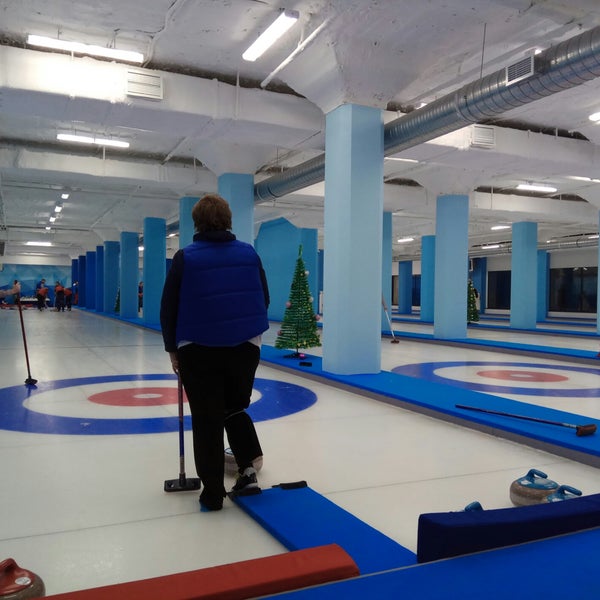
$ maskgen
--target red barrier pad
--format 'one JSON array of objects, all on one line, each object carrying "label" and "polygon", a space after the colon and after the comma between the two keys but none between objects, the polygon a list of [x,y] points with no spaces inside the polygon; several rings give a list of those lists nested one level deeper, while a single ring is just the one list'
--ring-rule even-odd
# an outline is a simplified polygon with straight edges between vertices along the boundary
[{"label": "red barrier pad", "polygon": [[263,558],[250,560],[154,578],[47,596],[55,600],[157,600],[238,600],[267,595],[358,576],[360,571],[352,559],[337,543]]}]

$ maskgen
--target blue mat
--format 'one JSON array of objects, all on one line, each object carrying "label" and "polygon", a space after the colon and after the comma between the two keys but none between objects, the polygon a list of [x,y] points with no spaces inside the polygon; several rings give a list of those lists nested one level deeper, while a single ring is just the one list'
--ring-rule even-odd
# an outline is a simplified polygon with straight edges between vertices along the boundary
[{"label": "blue mat", "polygon": [[463,600],[551,599],[566,598],[587,599],[600,598],[600,581],[598,577],[598,549],[600,545],[600,528],[583,532],[486,552],[414,566],[297,591],[275,595],[270,598],[286,598],[290,600],[360,599],[373,598],[380,600],[404,598],[435,600],[447,600],[454,597]]},{"label": "blue mat", "polygon": [[290,489],[274,488],[263,490],[262,494],[235,498],[235,502],[241,507],[289,550],[298,550],[333,543],[340,545],[354,559],[362,575],[366,574],[416,564],[416,555],[410,551],[308,487]]}]

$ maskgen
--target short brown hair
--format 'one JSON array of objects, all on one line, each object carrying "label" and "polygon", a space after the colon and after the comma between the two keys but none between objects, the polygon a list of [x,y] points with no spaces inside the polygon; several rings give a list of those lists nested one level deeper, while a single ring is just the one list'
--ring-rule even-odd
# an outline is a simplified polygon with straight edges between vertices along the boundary
[{"label": "short brown hair", "polygon": [[227,201],[217,194],[207,194],[196,203],[192,209],[192,216],[195,228],[199,234],[209,231],[217,231],[230,230],[232,226],[232,215],[231,210]]}]

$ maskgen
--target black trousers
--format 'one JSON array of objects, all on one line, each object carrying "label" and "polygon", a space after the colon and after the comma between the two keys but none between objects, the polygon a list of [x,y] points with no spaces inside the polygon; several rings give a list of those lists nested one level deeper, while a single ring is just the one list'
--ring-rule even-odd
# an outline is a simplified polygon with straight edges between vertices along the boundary
[{"label": "black trousers", "polygon": [[194,456],[196,470],[205,488],[215,495],[224,494],[224,431],[240,469],[251,465],[253,459],[263,454],[254,425],[250,417],[245,411],[249,406],[256,371],[260,358],[260,349],[255,345],[247,342],[233,347],[212,347],[189,344],[178,350],[180,376],[187,396],[192,417]]}]

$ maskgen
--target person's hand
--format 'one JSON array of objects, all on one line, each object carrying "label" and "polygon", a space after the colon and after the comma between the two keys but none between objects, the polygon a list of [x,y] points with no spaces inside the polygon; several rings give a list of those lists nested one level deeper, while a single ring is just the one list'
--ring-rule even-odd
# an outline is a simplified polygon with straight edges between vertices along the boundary
[{"label": "person's hand", "polygon": [[177,374],[179,374],[179,363],[178,356],[176,352],[169,352],[169,355],[173,371]]}]

